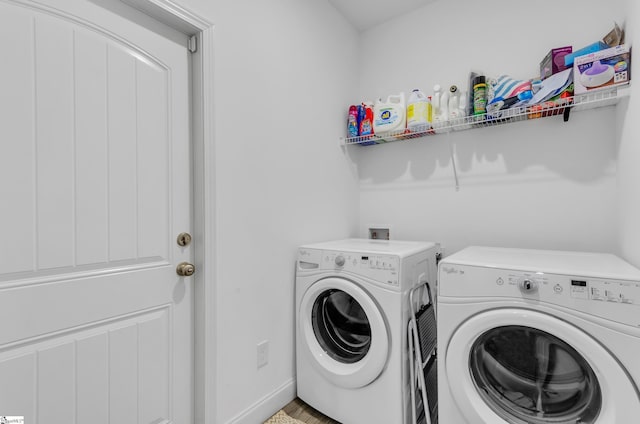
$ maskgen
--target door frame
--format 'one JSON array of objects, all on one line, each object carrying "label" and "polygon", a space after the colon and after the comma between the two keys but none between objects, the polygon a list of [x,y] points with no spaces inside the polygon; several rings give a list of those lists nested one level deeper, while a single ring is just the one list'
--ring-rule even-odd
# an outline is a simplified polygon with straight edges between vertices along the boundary
[{"label": "door frame", "polygon": [[213,85],[214,24],[171,0],[118,0],[188,36],[196,39],[196,51],[191,55],[192,101],[191,119],[193,180],[193,237],[196,272],[194,276],[194,395],[194,424],[215,423],[217,409],[216,366],[217,337],[215,322],[215,303],[217,287],[216,270],[216,224],[215,158],[213,116]]}]

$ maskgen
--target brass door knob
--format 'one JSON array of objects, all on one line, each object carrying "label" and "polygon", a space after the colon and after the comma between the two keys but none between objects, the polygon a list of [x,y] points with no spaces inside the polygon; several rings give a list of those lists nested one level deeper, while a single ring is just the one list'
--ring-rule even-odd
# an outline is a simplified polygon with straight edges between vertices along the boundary
[{"label": "brass door knob", "polygon": [[193,264],[187,262],[183,262],[177,265],[176,271],[179,276],[183,276],[187,277],[193,275],[195,271],[195,268]]}]

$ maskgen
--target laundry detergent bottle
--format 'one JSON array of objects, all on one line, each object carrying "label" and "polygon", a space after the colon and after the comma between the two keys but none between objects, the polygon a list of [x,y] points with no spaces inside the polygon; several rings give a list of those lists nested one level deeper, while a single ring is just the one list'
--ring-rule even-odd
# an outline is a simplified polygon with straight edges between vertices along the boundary
[{"label": "laundry detergent bottle", "polygon": [[406,110],[404,93],[388,96],[387,101],[383,103],[382,99],[378,99],[374,106],[374,134],[382,134],[391,132],[404,130],[406,126]]},{"label": "laundry detergent bottle", "polygon": [[351,105],[349,108],[347,126],[348,133],[348,137],[356,137],[359,135],[358,120],[358,110],[356,105]]},{"label": "laundry detergent bottle", "polygon": [[429,103],[427,97],[420,89],[414,89],[410,95],[407,104],[407,128],[413,131],[423,131],[428,129],[429,120],[428,119],[428,109]]}]

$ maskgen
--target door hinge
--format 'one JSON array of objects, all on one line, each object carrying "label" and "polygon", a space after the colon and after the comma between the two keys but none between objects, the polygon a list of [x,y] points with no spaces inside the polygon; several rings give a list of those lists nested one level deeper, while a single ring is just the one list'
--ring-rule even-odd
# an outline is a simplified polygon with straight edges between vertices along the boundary
[{"label": "door hinge", "polygon": [[197,36],[192,36],[189,38],[188,45],[188,49],[191,53],[195,53],[197,50]]}]

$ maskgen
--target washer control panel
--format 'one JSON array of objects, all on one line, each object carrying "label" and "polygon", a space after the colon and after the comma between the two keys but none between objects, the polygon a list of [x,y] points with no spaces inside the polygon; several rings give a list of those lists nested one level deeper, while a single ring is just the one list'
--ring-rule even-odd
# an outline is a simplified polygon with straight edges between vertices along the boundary
[{"label": "washer control panel", "polygon": [[569,297],[575,299],[626,304],[640,304],[640,282],[586,278],[574,276],[562,276],[550,274],[538,273],[510,272],[506,279],[500,276],[496,281],[497,286],[503,285],[516,286],[523,295],[540,295],[544,297],[548,293],[552,293],[555,298]]},{"label": "washer control panel", "polygon": [[523,272],[505,271],[505,273],[496,277],[494,288],[491,292],[498,296],[519,297],[543,303],[548,303],[570,308],[636,327],[640,327],[640,281],[610,279],[550,274],[538,272]]},{"label": "washer control panel", "polygon": [[[598,269],[597,262],[585,267],[585,275],[575,271],[565,274],[533,269],[528,270],[520,268],[526,259],[518,256],[512,269],[497,266],[451,263],[445,258],[439,265],[438,295],[441,302],[459,302],[452,299],[492,300],[518,303],[523,302],[529,307],[534,308],[538,305],[548,307],[553,305],[640,329],[640,272],[625,263],[614,261],[610,256],[604,257],[603,270],[589,275],[586,271]],[[555,258],[548,267],[560,268]],[[587,259],[592,259],[599,256],[589,255]],[[574,269],[581,268],[574,265]]]},{"label": "washer control panel", "polygon": [[640,283],[613,281],[609,280],[583,279],[576,278],[570,280],[570,294],[572,298],[580,299],[628,304],[640,303]]}]

